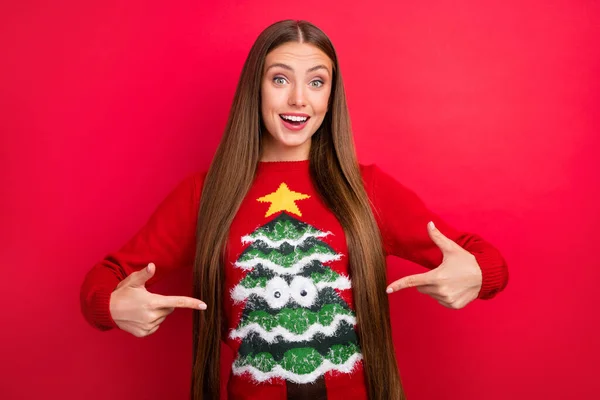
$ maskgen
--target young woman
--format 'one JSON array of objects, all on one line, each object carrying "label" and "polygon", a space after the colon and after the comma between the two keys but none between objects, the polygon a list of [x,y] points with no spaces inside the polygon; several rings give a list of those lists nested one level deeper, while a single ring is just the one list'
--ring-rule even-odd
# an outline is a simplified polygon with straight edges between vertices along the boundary
[{"label": "young woman", "polygon": [[[107,256],[88,273],[81,289],[82,311],[89,322],[102,331],[117,327],[140,337],[154,333],[175,307],[199,308],[193,319],[194,348],[191,395],[192,399],[212,399],[220,397],[220,341],[226,342],[235,355],[227,390],[230,399],[404,399],[404,394],[398,372],[391,335],[387,293],[414,286],[447,307],[461,308],[476,298],[491,298],[506,286],[508,275],[504,259],[494,247],[477,235],[457,231],[427,209],[418,197],[376,166],[357,163],[341,73],[333,45],[323,32],[308,22],[287,20],[275,23],[262,32],[251,49],[243,69],[225,131],[209,170],[187,178],[163,201],[147,223],[122,249]],[[144,289],[171,269],[194,265],[193,298],[152,294]],[[423,265],[432,271],[404,278],[386,287],[386,255],[396,255]]]}]

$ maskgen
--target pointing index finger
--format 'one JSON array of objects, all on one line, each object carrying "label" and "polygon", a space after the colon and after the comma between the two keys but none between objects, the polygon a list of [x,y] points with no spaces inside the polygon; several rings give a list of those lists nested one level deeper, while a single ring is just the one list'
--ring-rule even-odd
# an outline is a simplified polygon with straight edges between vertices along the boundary
[{"label": "pointing index finger", "polygon": [[156,303],[158,308],[186,308],[206,310],[207,306],[204,302],[194,298],[185,296],[163,296],[161,295]]},{"label": "pointing index finger", "polygon": [[429,285],[431,282],[430,276],[426,272],[421,274],[409,275],[398,280],[394,282],[389,285],[386,291],[387,293],[391,293],[407,288]]}]

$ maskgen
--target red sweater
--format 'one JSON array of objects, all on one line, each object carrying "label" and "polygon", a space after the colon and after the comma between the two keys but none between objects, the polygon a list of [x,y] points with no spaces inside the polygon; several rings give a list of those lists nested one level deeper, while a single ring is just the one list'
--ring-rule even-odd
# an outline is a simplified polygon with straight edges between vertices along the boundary
[{"label": "red sweater", "polygon": [[[327,391],[327,399],[366,398],[360,348],[355,335],[356,324],[348,269],[346,240],[341,225],[319,198],[310,180],[308,161],[260,162],[256,178],[232,223],[228,238],[224,307],[229,332],[223,339],[236,355],[228,387],[229,399],[269,398],[278,399],[309,388],[316,396]],[[162,202],[144,227],[120,250],[110,254],[92,268],[84,280],[81,291],[82,311],[88,322],[101,331],[116,327],[109,311],[109,296],[121,279],[153,262],[157,265],[155,275],[147,284],[147,288],[173,269],[193,266],[196,220],[205,173],[197,173],[182,181]],[[417,195],[375,165],[361,166],[363,180],[384,240],[385,252],[433,269],[442,262],[442,253],[428,235],[427,223],[432,220],[441,232],[474,255],[482,270],[483,283],[478,298],[490,299],[506,286],[508,278],[506,263],[498,251],[479,236],[454,229],[427,208]]]}]

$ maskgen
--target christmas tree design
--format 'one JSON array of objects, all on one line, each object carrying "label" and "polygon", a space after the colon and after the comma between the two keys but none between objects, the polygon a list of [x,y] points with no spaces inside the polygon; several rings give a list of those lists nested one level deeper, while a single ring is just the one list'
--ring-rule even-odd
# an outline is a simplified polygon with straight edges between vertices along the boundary
[{"label": "christmas tree design", "polygon": [[230,292],[232,300],[236,303],[245,302],[239,325],[229,333],[230,338],[242,340],[233,368],[233,373],[238,375],[249,373],[255,381],[263,382],[276,377],[298,384],[312,383],[330,371],[350,373],[361,358],[354,327],[356,320],[355,314],[337,292],[352,288],[348,277],[333,271],[327,264],[343,257],[321,239],[332,233],[320,230],[296,218],[292,214],[302,216],[295,201],[307,199],[311,196],[291,191],[283,182],[277,191],[256,200],[272,204],[264,217],[279,213],[276,217],[250,234],[242,237],[242,243],[249,245],[242,253],[234,265],[248,272]]}]

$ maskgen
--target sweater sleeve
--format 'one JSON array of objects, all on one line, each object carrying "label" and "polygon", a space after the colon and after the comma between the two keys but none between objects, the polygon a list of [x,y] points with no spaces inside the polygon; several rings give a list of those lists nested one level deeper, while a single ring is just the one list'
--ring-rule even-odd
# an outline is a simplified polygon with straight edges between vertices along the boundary
[{"label": "sweater sleeve", "polygon": [[482,286],[478,295],[479,299],[490,299],[506,287],[508,280],[508,272],[506,262],[498,250],[492,245],[476,234],[460,231],[449,225],[437,215],[428,209],[421,199],[412,191],[375,165],[365,166],[366,189],[369,193],[375,216],[383,236],[384,248],[387,255],[394,255],[432,269],[440,265],[443,259],[442,252],[429,236],[427,229],[427,223],[432,220],[436,226],[443,234],[474,255],[482,271]]},{"label": "sweater sleeve", "polygon": [[147,288],[174,269],[193,265],[195,250],[196,225],[204,173],[198,173],[188,177],[178,184],[159,205],[142,228],[120,249],[107,255],[86,274],[80,290],[80,303],[82,312],[86,320],[95,328],[104,331],[117,327],[111,316],[109,307],[111,294],[120,281],[135,271],[140,270],[152,261],[156,266],[155,275],[146,283]]}]

